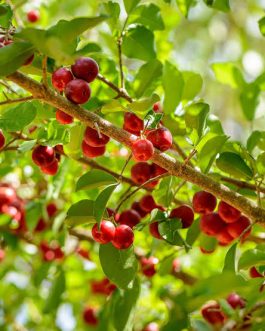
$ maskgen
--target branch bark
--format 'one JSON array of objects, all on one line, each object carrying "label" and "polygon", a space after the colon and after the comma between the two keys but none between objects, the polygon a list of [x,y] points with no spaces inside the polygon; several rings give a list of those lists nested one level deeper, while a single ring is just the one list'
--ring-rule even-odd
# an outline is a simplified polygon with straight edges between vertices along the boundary
[{"label": "branch bark", "polygon": [[[165,169],[171,174],[190,182],[204,190],[208,191],[220,199],[228,203],[239,210],[254,222],[265,222],[265,210],[259,207],[252,202],[241,195],[231,190],[225,186],[217,182],[189,166],[182,163],[166,154],[155,151],[152,161]],[[6,77],[32,94],[34,98],[40,99],[44,102],[62,110],[68,114],[78,119],[90,127],[95,128],[95,123],[100,128],[101,132],[130,148],[132,140],[136,139],[136,137],[121,129],[96,114],[86,110],[81,107],[70,102],[65,98],[59,95],[55,92],[49,89],[45,89],[41,84],[34,80],[19,72],[13,74]]]}]

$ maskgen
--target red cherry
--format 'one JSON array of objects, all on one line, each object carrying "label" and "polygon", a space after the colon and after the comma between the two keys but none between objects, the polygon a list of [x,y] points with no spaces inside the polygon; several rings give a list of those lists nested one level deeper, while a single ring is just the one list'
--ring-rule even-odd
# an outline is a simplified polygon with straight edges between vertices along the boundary
[{"label": "red cherry", "polygon": [[181,268],[181,263],[179,259],[177,258],[175,258],[172,262],[172,272],[175,273],[176,273],[180,272]]},{"label": "red cherry", "polygon": [[53,261],[55,259],[55,255],[54,251],[50,250],[48,250],[48,251],[44,253],[43,257],[44,261],[48,261],[46,262]]},{"label": "red cherry", "polygon": [[38,221],[38,222],[34,230],[36,232],[41,232],[45,230],[47,226],[47,225],[43,218],[40,218]]},{"label": "red cherry", "polygon": [[131,170],[131,174],[132,180],[136,183],[140,185],[147,181],[151,178],[151,169],[149,164],[144,162],[139,162],[132,166]]},{"label": "red cherry", "polygon": [[145,211],[141,208],[140,203],[135,201],[132,205],[131,208],[132,209],[136,211],[142,218],[146,216],[149,213]]},{"label": "red cherry", "polygon": [[98,132],[98,131],[93,129],[89,127],[87,127],[84,136],[84,141],[89,145],[93,147],[102,147],[106,145],[109,141],[111,139],[107,136],[103,134]]},{"label": "red cherry", "polygon": [[74,78],[70,70],[66,68],[59,68],[59,69],[55,71],[52,75],[52,84],[54,88],[61,92],[64,91],[65,88],[68,83],[74,79]]},{"label": "red cherry", "polygon": [[99,147],[92,147],[89,145],[83,140],[82,144],[81,148],[82,147],[83,154],[87,157],[92,158],[96,157],[101,156],[105,153],[106,148],[105,146]]},{"label": "red cherry", "polygon": [[53,159],[55,160],[51,163],[45,166],[41,166],[41,171],[46,174],[51,176],[55,175],[58,171],[59,166],[58,161],[57,159]]},{"label": "red cherry", "polygon": [[264,278],[264,276],[255,268],[257,267],[251,267],[249,271],[249,274],[251,278]]},{"label": "red cherry", "polygon": [[16,193],[14,189],[10,187],[8,187],[2,186],[4,187],[0,187],[0,206],[3,205],[7,204],[11,204],[17,197],[16,198]]},{"label": "red cherry", "polygon": [[120,224],[124,224],[130,226],[128,227],[132,228],[140,222],[141,218],[141,217],[137,211],[132,209],[128,209],[130,210],[126,210],[121,213],[118,221]]},{"label": "red cherry", "polygon": [[226,299],[227,301],[234,309],[239,308],[244,308],[245,306],[245,300],[240,297],[237,293],[231,293]]},{"label": "red cherry", "polygon": [[151,178],[154,177],[167,173],[167,170],[166,170],[158,165],[154,163],[152,163],[151,166],[151,171],[152,175]]},{"label": "red cherry", "polygon": [[75,61],[74,65],[71,66],[72,71],[75,77],[86,81],[89,83],[93,81],[97,76],[99,72],[99,68],[97,63],[94,59],[90,58],[82,57]]},{"label": "red cherry", "polygon": [[201,247],[200,246],[200,251],[204,254],[210,254],[214,252],[214,248],[213,250],[206,250],[205,248]]},{"label": "red cherry", "polygon": [[2,130],[0,128],[0,150],[4,147],[5,143],[5,137]]},{"label": "red cherry", "polygon": [[226,317],[224,313],[223,313],[219,304],[218,303],[218,302],[212,300],[203,306],[201,309],[202,316],[203,316],[205,320],[211,324],[215,325],[219,324],[223,324],[226,319]]},{"label": "red cherry", "polygon": [[163,113],[163,111],[161,103],[159,101],[157,102],[153,105],[153,111],[157,113]]},{"label": "red cherry", "polygon": [[159,227],[159,222],[154,222],[149,225],[149,230],[152,236],[157,239],[162,239],[164,238],[160,235],[158,225]]},{"label": "red cherry", "polygon": [[69,124],[73,123],[74,119],[73,117],[62,111],[58,109],[56,111],[56,118],[57,122],[59,122],[61,124],[66,125],[64,124]]},{"label": "red cherry", "polygon": [[0,249],[0,262],[2,262],[4,260],[5,256],[6,255],[4,250],[2,249]]},{"label": "red cherry", "polygon": [[153,277],[156,272],[155,265],[160,261],[155,257],[152,256],[148,258],[144,257],[142,257],[140,261],[141,265],[141,269],[143,274],[148,277]]},{"label": "red cherry", "polygon": [[157,323],[153,322],[148,324],[147,324],[143,330],[141,331],[159,331],[159,327]]},{"label": "red cherry", "polygon": [[98,281],[92,281],[91,284],[91,292],[95,294],[99,294],[110,295],[116,288],[117,287],[108,280],[110,279],[104,278],[102,280]]},{"label": "red cherry", "polygon": [[172,136],[170,132],[167,128],[163,127],[160,127],[160,128],[153,130],[150,131],[147,135],[147,139],[152,142],[153,146],[163,152],[169,149],[172,145],[172,140],[173,142]]},{"label": "red cherry", "polygon": [[113,246],[117,248],[118,249],[125,249],[129,248],[132,244],[134,240],[134,234],[132,230],[129,226],[125,225],[121,225],[116,228],[114,238],[112,241]]},{"label": "red cherry", "polygon": [[81,79],[74,79],[69,82],[66,86],[64,91],[67,98],[67,99],[76,104],[83,104],[87,102],[90,98],[91,94],[91,90],[89,84],[85,81]]},{"label": "red cherry", "polygon": [[96,309],[92,307],[86,307],[83,312],[83,319],[86,324],[90,325],[94,325],[94,326],[98,324],[98,320],[97,316]]},{"label": "red cherry", "polygon": [[203,191],[202,191],[195,193],[195,194],[193,198],[193,210],[197,213],[201,214],[205,214],[210,213],[215,209],[217,202],[216,198],[210,193]]},{"label": "red cherry", "polygon": [[153,144],[149,141],[145,139],[138,139],[132,143],[132,153],[134,157],[137,161],[147,161],[152,157],[154,153],[154,149]]},{"label": "red cherry", "polygon": [[241,212],[235,208],[231,206],[225,202],[224,201],[220,201],[218,208],[218,213],[219,215],[222,219],[224,221],[227,223],[232,223],[238,220],[241,214]]},{"label": "red cherry", "polygon": [[79,247],[78,247],[76,251],[78,255],[79,255],[84,258],[90,260],[90,255],[89,251],[83,248]]},{"label": "red cherry", "polygon": [[40,17],[40,14],[38,10],[30,10],[27,14],[27,18],[29,22],[34,23],[38,21]]},{"label": "red cherry", "polygon": [[51,203],[48,204],[46,208],[49,218],[52,218],[57,212],[57,208],[56,204],[55,204],[51,202]]},{"label": "red cherry", "polygon": [[55,158],[54,148],[48,146],[44,146],[38,145],[40,146],[35,147],[32,153],[32,159],[34,163],[38,166],[47,166],[53,162]]},{"label": "red cherry", "polygon": [[187,228],[191,226],[193,222],[194,218],[194,214],[192,208],[186,205],[182,205],[182,206],[176,208],[172,210],[170,214],[170,218],[178,218],[181,220],[183,229],[184,228]]},{"label": "red cherry", "polygon": [[144,122],[133,113],[129,112],[126,112],[124,115],[124,120],[123,129],[131,133],[136,135],[140,135],[140,133],[144,128]]},{"label": "red cherry", "polygon": [[[235,238],[234,239],[239,237],[250,225],[251,224],[250,220],[246,217],[245,216],[241,216],[236,222],[228,224],[227,229],[227,230],[231,237]],[[245,239],[251,232],[251,228],[244,234],[243,239]]]},{"label": "red cherry", "polygon": [[146,195],[142,197],[139,203],[140,203],[140,207],[145,211],[149,213],[150,212],[154,209],[158,207],[158,206],[155,201],[153,197],[151,196],[153,195]]},{"label": "red cherry", "polygon": [[105,244],[111,242],[109,241],[113,240],[115,233],[115,227],[113,223],[112,222],[103,220],[100,224],[100,226],[99,228],[97,223],[93,225],[92,232],[93,239],[97,242],[101,244]]},{"label": "red cherry", "polygon": [[229,233],[227,227],[224,227],[217,235],[216,237],[219,243],[219,244],[223,245],[227,245],[231,243],[234,239]]},{"label": "red cherry", "polygon": [[201,231],[210,236],[215,236],[219,233],[225,228],[226,224],[227,223],[224,223],[217,213],[212,213],[210,214],[206,214],[201,217],[200,227]]}]

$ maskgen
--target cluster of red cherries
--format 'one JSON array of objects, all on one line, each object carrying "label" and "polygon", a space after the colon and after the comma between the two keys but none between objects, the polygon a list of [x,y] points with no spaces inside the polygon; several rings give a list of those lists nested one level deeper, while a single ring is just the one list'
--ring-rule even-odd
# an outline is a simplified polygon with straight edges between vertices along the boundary
[{"label": "cluster of red cherries", "polygon": [[61,157],[62,146],[60,145],[55,146],[54,148],[49,146],[37,145],[33,150],[32,155],[32,159],[35,164],[39,167],[43,173],[53,176],[54,175],[58,172],[60,159]]}]

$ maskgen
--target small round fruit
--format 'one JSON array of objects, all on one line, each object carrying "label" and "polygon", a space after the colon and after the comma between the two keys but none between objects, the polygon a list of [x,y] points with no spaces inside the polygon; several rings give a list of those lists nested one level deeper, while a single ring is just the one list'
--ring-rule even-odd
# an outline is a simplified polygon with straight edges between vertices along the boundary
[{"label": "small round fruit", "polygon": [[133,113],[129,112],[126,112],[124,115],[124,120],[123,129],[135,135],[140,135],[140,133],[144,128],[144,122]]},{"label": "small round fruit", "polygon": [[45,166],[41,166],[41,171],[44,173],[48,175],[54,176],[58,171],[59,166],[58,161],[57,159],[53,159],[55,160],[51,163]]},{"label": "small round fruit", "polygon": [[141,217],[137,211],[132,209],[128,209],[130,210],[126,210],[121,213],[119,218],[118,221],[120,224],[124,224],[127,225],[131,228],[132,228],[140,222],[141,218]]},{"label": "small round fruit", "polygon": [[139,162],[132,166],[131,170],[131,174],[132,180],[136,183],[140,185],[144,183],[150,179],[151,177],[151,169],[149,164],[144,162]]},{"label": "small round fruit", "polygon": [[82,144],[81,148],[82,147],[83,154],[87,157],[92,158],[96,157],[101,156],[105,153],[106,149],[106,147],[105,146],[99,147],[92,147],[89,145],[83,140]]},{"label": "small round fruit", "polygon": [[86,307],[83,312],[83,319],[85,323],[89,325],[96,326],[98,324],[98,320],[97,316],[96,309],[92,307]]},{"label": "small round fruit", "polygon": [[89,83],[93,81],[97,76],[99,72],[99,68],[97,63],[94,59],[87,57],[82,57],[78,59],[77,59],[73,65],[72,64],[71,69],[75,77],[86,81]]},{"label": "small round fruit", "polygon": [[155,257],[151,256],[149,258],[143,257],[140,259],[141,269],[143,274],[148,277],[152,277],[154,276],[156,272],[156,267],[155,269],[156,264],[160,261]]},{"label": "small round fruit", "polygon": [[97,223],[95,224],[94,225],[92,229],[92,235],[95,241],[101,244],[105,244],[111,242],[109,241],[113,240],[115,233],[115,227],[113,223],[112,222],[103,220],[100,224],[100,228]]},{"label": "small round fruit", "polygon": [[151,169],[151,178],[154,177],[167,173],[167,170],[166,170],[158,165],[154,163],[153,163],[150,165]]},{"label": "small round fruit", "polygon": [[153,197],[151,196],[153,195],[146,195],[142,197],[139,203],[140,203],[140,207],[145,211],[149,213],[150,212],[154,209],[158,207],[158,206],[155,201]]},{"label": "small round fruit", "polygon": [[40,146],[35,147],[32,153],[32,159],[34,163],[38,166],[47,166],[53,162],[55,158],[55,153],[53,148],[52,147],[39,145]]},{"label": "small round fruit", "polygon": [[171,133],[168,129],[164,127],[160,127],[160,128],[153,130],[152,130],[147,134],[147,138],[153,145],[156,148],[163,152],[164,152],[169,149],[172,145],[172,141],[173,141]]},{"label": "small round fruit", "polygon": [[245,300],[242,298],[236,293],[231,293],[226,299],[227,301],[234,309],[241,308],[241,309],[245,307]]},{"label": "small round fruit", "polygon": [[205,191],[198,191],[193,197],[193,208],[194,212],[201,214],[205,214],[210,213],[215,209],[217,202],[216,198],[212,194]]},{"label": "small round fruit", "polygon": [[68,83],[74,79],[74,78],[70,70],[66,68],[59,68],[59,69],[55,71],[52,75],[52,84],[54,88],[61,92],[64,91],[65,88]]},{"label": "small round fruit", "polygon": [[222,311],[220,306],[219,303],[213,300],[211,301],[210,301],[201,308],[201,311],[202,315],[206,321],[213,325],[223,324],[226,319],[226,317]]},{"label": "small round fruit", "polygon": [[48,218],[51,218],[56,214],[58,209],[57,208],[56,204],[52,202],[48,204],[46,208],[48,216],[50,217]]},{"label": "small round fruit", "polygon": [[153,111],[157,113],[163,113],[163,111],[161,103],[159,101],[153,104]]},{"label": "small round fruit", "polygon": [[133,243],[134,239],[134,234],[132,230],[129,226],[125,225],[121,225],[117,227],[116,226],[114,238],[112,241],[113,246],[117,248],[118,249],[126,249],[130,247]]},{"label": "small round fruit", "polygon": [[2,249],[0,249],[0,262],[2,262],[4,260],[5,256],[6,255],[4,250]]},{"label": "small round fruit", "polygon": [[231,206],[225,202],[224,201],[220,201],[218,208],[218,213],[221,218],[227,223],[232,223],[238,220],[241,214],[241,212],[235,208]]},{"label": "small round fruit", "polygon": [[200,226],[201,231],[206,234],[210,236],[215,236],[221,232],[226,226],[226,223],[222,221],[222,220],[217,213],[213,213],[209,214],[206,214],[201,217]]},{"label": "small round fruit", "polygon": [[67,99],[76,104],[83,104],[87,102],[90,98],[91,94],[91,90],[89,84],[85,81],[81,79],[72,79],[66,86],[64,91],[67,98]]},{"label": "small round fruit", "polygon": [[56,118],[57,122],[59,122],[61,124],[66,125],[64,124],[69,124],[73,123],[74,120],[73,117],[62,111],[58,109],[56,111]]},{"label": "small round fruit", "polygon": [[181,270],[181,261],[177,258],[175,258],[172,262],[172,270],[171,270],[173,274],[175,273],[179,273]]},{"label": "small round fruit", "polygon": [[160,235],[158,225],[159,227],[159,222],[154,222],[150,224],[149,227],[149,231],[154,238],[158,239],[162,239],[164,238]]},{"label": "small round fruit", "polygon": [[148,213],[142,209],[139,202],[135,201],[131,206],[131,209],[135,210],[142,218],[145,217]]},{"label": "small round fruit", "polygon": [[89,145],[93,147],[100,147],[104,146],[109,142],[110,138],[107,136],[101,133],[100,133],[96,130],[89,127],[87,127],[84,134],[84,141]]},{"label": "small round fruit", "polygon": [[219,244],[223,245],[227,245],[231,243],[234,239],[229,233],[227,229],[227,226],[225,227],[218,233],[216,237],[219,243]]},{"label": "small round fruit", "polygon": [[2,186],[4,187],[0,187],[0,206],[4,205],[8,205],[12,203],[17,197],[16,198],[16,193],[14,189],[12,187],[8,187]]},{"label": "small round fruit", "polygon": [[2,130],[0,128],[0,150],[4,147],[5,143],[5,137]]},{"label": "small round fruit", "polygon": [[254,267],[254,266],[250,268],[249,273],[250,277],[253,278],[264,278],[264,275],[263,275],[258,271],[256,267]]},{"label": "small round fruit", "polygon": [[193,222],[194,218],[194,213],[191,207],[190,207],[186,205],[182,205],[182,206],[176,208],[172,210],[170,214],[170,218],[177,218],[181,220],[183,229],[184,228],[187,228],[191,226]]},{"label": "small round fruit", "polygon": [[148,324],[147,324],[143,330],[141,331],[159,331],[159,327],[157,323],[153,322]]},{"label": "small round fruit", "polygon": [[29,22],[34,23],[38,21],[40,17],[40,14],[38,10],[30,10],[27,14],[27,18]]},{"label": "small round fruit", "polygon": [[38,222],[34,229],[34,232],[41,232],[45,230],[47,226],[47,225],[43,218],[40,218],[38,221]]},{"label": "small round fruit", "polygon": [[132,153],[134,157],[137,161],[147,161],[152,157],[154,153],[154,149],[153,144],[149,141],[145,139],[138,139],[132,143]]},{"label": "small round fruit", "polygon": [[[240,216],[240,218],[235,222],[228,224],[227,229],[228,232],[234,239],[239,237],[251,224],[250,220],[246,217],[244,216]],[[250,234],[251,230],[251,228],[244,234],[243,239],[244,239]]]}]

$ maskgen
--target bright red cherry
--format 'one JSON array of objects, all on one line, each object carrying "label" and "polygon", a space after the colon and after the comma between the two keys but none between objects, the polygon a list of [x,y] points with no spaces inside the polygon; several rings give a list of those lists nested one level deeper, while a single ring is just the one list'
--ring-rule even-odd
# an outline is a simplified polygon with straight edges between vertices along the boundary
[{"label": "bright red cherry", "polygon": [[0,206],[3,205],[7,204],[8,205],[10,204],[17,198],[16,193],[14,189],[10,187],[2,186],[4,187],[0,187]]},{"label": "bright red cherry", "polygon": [[78,59],[77,59],[73,65],[71,67],[73,73],[76,78],[82,79],[88,82],[89,83],[93,81],[97,76],[99,72],[99,68],[97,63],[94,59],[86,57],[82,57]]},{"label": "bright red cherry", "polygon": [[92,281],[91,284],[91,292],[95,294],[99,294],[110,295],[116,288],[117,287],[108,280],[110,279],[104,278],[102,280],[98,281]]},{"label": "bright red cherry", "polygon": [[112,241],[113,246],[117,248],[118,249],[126,249],[130,247],[133,243],[134,239],[134,234],[132,230],[129,226],[125,225],[121,225],[117,227],[116,228],[114,238]]},{"label": "bright red cherry", "polygon": [[5,137],[2,130],[0,128],[0,150],[4,147],[5,143]]},{"label": "bright red cherry", "polygon": [[154,149],[153,145],[149,140],[143,139],[138,139],[132,143],[132,153],[134,157],[137,161],[147,161],[152,157],[154,153]]},{"label": "bright red cherry", "polygon": [[153,195],[146,195],[142,197],[139,203],[140,203],[140,207],[145,211],[149,213],[150,212],[154,209],[158,207],[158,206],[155,201],[153,197],[151,196]]},{"label": "bright red cherry", "polygon": [[90,255],[89,251],[83,248],[79,247],[78,247],[76,251],[78,255],[79,255],[84,258],[90,260]]},{"label": "bright red cherry", "polygon": [[51,218],[56,214],[58,209],[57,208],[56,204],[52,202],[48,204],[46,208],[49,218]]},{"label": "bright red cherry", "polygon": [[89,84],[85,81],[81,79],[72,79],[66,86],[64,91],[67,98],[67,99],[76,104],[83,104],[87,102],[90,98],[91,94],[91,90]]},{"label": "bright red cherry", "polygon": [[157,323],[153,322],[148,324],[147,324],[143,330],[141,331],[159,331],[159,327]]},{"label": "bright red cherry", "polygon": [[217,235],[216,237],[219,243],[219,244],[223,245],[227,245],[231,243],[234,239],[229,233],[227,227],[224,227]]},{"label": "bright red cherry", "polygon": [[136,201],[132,204],[131,209],[132,209],[136,211],[142,218],[144,217],[149,213],[145,211],[141,208],[141,207],[139,202]]},{"label": "bright red cherry", "polygon": [[163,127],[160,127],[160,128],[153,130],[149,131],[148,135],[147,133],[147,138],[153,145],[156,148],[163,152],[169,149],[172,145],[172,140],[173,142],[172,136],[170,132],[167,128]]},{"label": "bright red cherry", "polygon": [[71,124],[74,120],[74,118],[66,113],[58,109],[56,111],[56,119],[58,123],[59,121],[59,123],[64,125],[67,124]]},{"label": "bright red cherry", "polygon": [[93,147],[100,147],[104,146],[109,142],[110,138],[107,136],[101,133],[96,130],[89,127],[87,127],[85,131],[84,137],[84,141],[89,145]]},{"label": "bright red cherry", "polygon": [[120,224],[124,224],[130,226],[128,227],[132,228],[140,222],[141,218],[141,217],[137,211],[132,209],[128,209],[130,210],[126,210],[121,213],[118,221]]},{"label": "bright red cherry", "polygon": [[[227,229],[228,232],[234,239],[239,237],[251,224],[250,220],[246,217],[244,216],[240,216],[240,218],[235,222],[228,224]],[[244,239],[250,234],[251,230],[251,228],[244,234],[243,239]]]},{"label": "bright red cherry", "polygon": [[251,267],[249,271],[249,274],[251,278],[264,278],[264,276],[255,268],[257,267]]},{"label": "bright red cherry", "polygon": [[52,147],[39,145],[40,146],[35,147],[32,153],[32,159],[34,163],[38,166],[46,166],[50,164],[54,161],[55,157],[55,153],[53,148]]},{"label": "bright red cherry", "polygon": [[55,175],[58,171],[59,166],[58,161],[57,159],[53,159],[55,160],[51,163],[47,165],[43,166],[41,166],[41,171],[46,174],[51,176]]},{"label": "bright red cherry", "polygon": [[152,163],[151,166],[151,171],[152,175],[151,178],[154,177],[167,173],[167,170],[166,170],[158,165],[154,163]]},{"label": "bright red cherry", "polygon": [[153,105],[153,111],[157,113],[163,113],[163,111],[161,103],[159,101],[157,102]]},{"label": "bright red cherry", "polygon": [[111,242],[109,241],[113,240],[115,233],[115,227],[113,223],[112,222],[103,220],[100,224],[100,226],[99,227],[97,223],[93,225],[92,231],[92,235],[95,241],[101,244],[105,244]]},{"label": "bright red cherry", "polygon": [[215,236],[221,232],[226,226],[226,223],[222,221],[222,220],[217,213],[213,213],[209,214],[206,214],[201,217],[201,220],[200,225],[201,231],[210,236]]},{"label": "bright red cherry", "polygon": [[237,293],[231,293],[226,299],[229,304],[235,309],[237,308],[241,308],[241,309],[245,307],[245,300],[240,297]]},{"label": "bright red cherry", "polygon": [[89,325],[96,326],[98,323],[97,313],[95,308],[91,307],[86,307],[83,312],[83,319],[85,323]]},{"label": "bright red cherry", "polygon": [[142,272],[145,276],[150,277],[154,276],[156,272],[156,268],[155,267],[157,263],[158,265],[159,260],[155,257],[152,256],[148,258],[144,257],[142,257],[140,261],[141,267]]},{"label": "bright red cherry", "polygon": [[172,210],[170,214],[170,218],[178,218],[181,220],[183,229],[184,228],[187,228],[191,226],[193,222],[194,218],[194,213],[191,207],[190,207],[186,205],[182,205],[182,206],[176,208]]},{"label": "bright red cherry", "polygon": [[144,183],[150,179],[151,177],[151,168],[149,164],[144,162],[139,162],[132,166],[131,170],[131,174],[132,180],[136,183],[140,185]]},{"label": "bright red cherry", "polygon": [[140,133],[144,128],[144,122],[133,113],[129,112],[126,112],[124,115],[124,120],[123,129],[131,133],[136,135],[140,135]]},{"label": "bright red cherry", "polygon": [[59,69],[55,71],[52,75],[52,84],[54,88],[61,92],[64,91],[65,88],[68,83],[74,79],[74,78],[70,70],[66,68],[59,68]]},{"label": "bright red cherry", "polygon": [[195,194],[193,198],[193,209],[196,213],[203,214],[211,213],[215,209],[217,202],[216,198],[210,193],[204,191],[200,191],[196,193]]},{"label": "bright red cherry", "polygon": [[27,14],[27,18],[29,22],[34,23],[38,21],[40,17],[40,14],[38,10],[30,10]]},{"label": "bright red cherry", "polygon": [[0,262],[2,262],[4,260],[5,256],[6,255],[4,250],[2,249],[0,249]]},{"label": "bright red cherry", "polygon": [[241,212],[235,208],[223,201],[222,200],[219,204],[218,209],[218,213],[219,215],[222,219],[224,221],[227,223],[232,223],[238,220],[241,214]]},{"label": "bright red cherry", "polygon": [[105,146],[99,147],[93,147],[89,145],[83,140],[82,144],[81,148],[82,147],[83,154],[87,157],[92,158],[96,157],[101,156],[105,153],[106,149],[106,147]]},{"label": "bright red cherry", "polygon": [[152,236],[157,239],[162,239],[164,238],[160,235],[158,225],[159,227],[159,222],[154,222],[149,225],[149,230]]},{"label": "bright red cherry", "polygon": [[224,313],[223,313],[219,304],[219,303],[213,300],[211,301],[210,301],[201,308],[201,311],[202,315],[207,322],[214,325],[223,324],[226,319],[226,317]]}]

